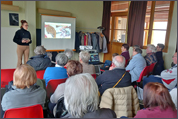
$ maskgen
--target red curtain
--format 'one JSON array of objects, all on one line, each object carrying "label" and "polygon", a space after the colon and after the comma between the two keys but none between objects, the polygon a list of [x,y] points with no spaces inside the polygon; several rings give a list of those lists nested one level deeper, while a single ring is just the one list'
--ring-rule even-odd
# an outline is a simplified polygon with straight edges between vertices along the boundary
[{"label": "red curtain", "polygon": [[102,23],[102,27],[103,27],[106,29],[101,32],[105,35],[105,36],[108,44],[109,40],[109,36],[110,22],[111,7],[111,1],[103,1],[103,10]]},{"label": "red curtain", "polygon": [[128,26],[127,43],[129,46],[138,45],[142,48],[143,46],[143,42],[144,26],[145,18],[147,3],[147,1],[131,1],[129,11],[128,22]]}]

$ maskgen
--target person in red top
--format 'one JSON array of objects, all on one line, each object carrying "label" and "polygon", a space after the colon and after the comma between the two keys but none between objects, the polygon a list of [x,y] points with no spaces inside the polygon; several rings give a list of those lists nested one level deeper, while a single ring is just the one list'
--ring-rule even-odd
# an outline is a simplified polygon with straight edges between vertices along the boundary
[{"label": "person in red top", "polygon": [[169,93],[168,89],[162,84],[160,83],[150,82],[145,85],[143,92],[143,100],[144,108],[146,109],[139,110],[134,118],[177,118],[177,111]]}]

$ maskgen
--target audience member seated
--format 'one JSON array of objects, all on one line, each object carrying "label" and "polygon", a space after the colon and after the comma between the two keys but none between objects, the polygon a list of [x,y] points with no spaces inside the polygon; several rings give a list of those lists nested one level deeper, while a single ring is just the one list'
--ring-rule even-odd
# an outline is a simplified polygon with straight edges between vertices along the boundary
[{"label": "audience member seated", "polygon": [[144,57],[146,61],[147,65],[148,66],[152,64],[152,63],[156,63],[157,61],[155,53],[156,51],[156,47],[154,45],[150,44],[148,44],[147,47],[146,51],[147,55]]},{"label": "audience member seated", "polygon": [[64,52],[64,53],[68,58],[70,60],[73,58],[74,54],[73,50],[70,49],[66,49]]},{"label": "audience member seated", "polygon": [[31,56],[30,60],[27,61],[27,65],[28,64],[33,67],[36,71],[41,70],[45,70],[46,68],[51,66],[51,62],[50,58],[46,57],[45,56],[44,54],[46,53],[46,49],[42,46],[38,46],[34,49],[34,53],[37,55],[32,57]]},{"label": "audience member seated", "polygon": [[95,71],[95,69],[94,65],[90,64],[87,63],[89,63],[90,55],[88,51],[81,51],[79,54],[79,61],[82,65],[83,67],[83,73],[88,73],[93,74],[97,73]]},{"label": "audience member seated", "polygon": [[137,81],[138,80],[141,73],[146,66],[146,62],[142,55],[142,50],[140,48],[136,48],[135,50],[134,48],[133,55],[133,56],[126,68],[126,71],[130,71],[129,72],[131,75],[131,80],[132,78],[131,82]]},{"label": "audience member seated", "polygon": [[149,77],[143,78],[143,87],[149,82],[158,82],[163,84],[170,90],[174,88],[177,84],[177,52],[173,55],[173,58],[172,56],[173,61],[176,65],[175,65],[169,69],[165,70],[162,71],[159,77],[159,75],[150,75]]},{"label": "audience member seated", "polygon": [[106,71],[102,74],[100,75],[96,78],[96,82],[98,86],[100,94],[101,96],[105,90],[109,88],[112,88],[119,80],[120,79],[122,80],[114,87],[123,87],[130,86],[131,84],[131,76],[129,72],[126,72],[125,67],[125,58],[123,56],[119,55],[120,56],[116,56],[113,58],[112,65],[113,69],[111,70]]},{"label": "audience member seated", "polygon": [[[63,84],[59,84],[56,89],[55,92],[51,95],[50,99],[50,103],[48,105],[51,112],[54,112],[55,115],[55,111],[53,111],[53,109],[56,104],[58,100],[64,96],[65,83],[61,83]],[[68,60],[67,67],[67,73],[69,77],[73,76],[77,74],[79,74],[83,72],[83,67],[82,65],[79,61],[71,60],[69,62]]]},{"label": "audience member seated", "polygon": [[128,61],[130,59],[129,50],[128,52],[129,48],[129,45],[127,44],[123,44],[121,48],[122,53],[120,54],[123,56],[124,56],[126,61]]},{"label": "audience member seated", "polygon": [[177,87],[173,89],[169,92],[171,96],[172,100],[175,105],[176,110],[177,108]]},{"label": "audience member seated", "polygon": [[134,118],[177,118],[177,111],[169,93],[167,89],[163,84],[159,83],[153,83],[149,82],[151,83],[146,84],[143,91],[143,100],[144,108],[146,109],[139,110]]},{"label": "audience member seated", "polygon": [[64,102],[65,106],[68,111],[69,115],[69,117],[74,118],[116,118],[116,116],[115,112],[110,109],[102,108],[100,110],[98,106],[99,104],[98,88],[94,79],[90,74],[86,73],[82,74],[80,74],[70,77],[66,82],[66,84],[64,94]]},{"label": "audience member seated", "polygon": [[[103,67],[102,67],[99,69],[105,70],[109,70],[109,67],[111,67],[112,61],[108,60],[106,60]],[[116,53],[113,53],[112,55],[112,59],[116,56],[120,54]]]},{"label": "audience member seated", "polygon": [[[7,110],[13,108],[17,108],[30,106],[38,104],[40,104],[43,106],[44,106],[46,95],[46,91],[39,86],[37,85],[33,85],[36,83],[37,79],[36,72],[33,67],[32,67],[27,64],[23,64],[16,68],[16,69],[14,72],[13,80],[13,84],[12,86],[13,90],[11,90],[4,94],[3,98],[2,96],[2,100],[1,104],[3,113]],[[1,118],[3,116],[2,112],[1,114]]]},{"label": "audience member seated", "polygon": [[65,54],[61,53],[58,53],[56,57],[56,63],[55,67],[50,67],[46,68],[43,78],[45,81],[47,87],[47,83],[52,79],[63,79],[68,77],[66,69],[64,67],[67,63],[68,62],[68,58]]},{"label": "audience member seated", "polygon": [[162,44],[157,44],[157,49],[156,56],[157,62],[155,66],[154,67],[153,71],[153,75],[160,75],[160,74],[164,69],[164,62],[162,52],[163,48],[164,50],[164,45]]}]

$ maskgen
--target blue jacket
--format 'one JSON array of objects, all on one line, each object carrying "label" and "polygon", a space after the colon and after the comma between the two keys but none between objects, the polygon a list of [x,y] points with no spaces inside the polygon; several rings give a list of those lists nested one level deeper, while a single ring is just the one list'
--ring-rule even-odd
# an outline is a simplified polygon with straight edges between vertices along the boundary
[{"label": "blue jacket", "polygon": [[134,55],[132,59],[130,61],[126,68],[126,70],[130,70],[129,74],[130,73],[131,74],[131,78],[132,82],[133,82],[139,79],[139,77],[142,71],[146,66],[146,62],[142,55],[141,54],[138,54]]},{"label": "blue jacket", "polygon": [[52,79],[61,79],[68,78],[67,72],[65,68],[63,67],[50,67],[46,68],[43,78],[45,81],[47,87],[47,83]]}]

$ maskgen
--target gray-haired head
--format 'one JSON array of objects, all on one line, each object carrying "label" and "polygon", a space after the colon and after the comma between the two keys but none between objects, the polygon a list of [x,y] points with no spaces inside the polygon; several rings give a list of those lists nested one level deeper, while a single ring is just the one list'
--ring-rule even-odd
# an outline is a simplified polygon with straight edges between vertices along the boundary
[{"label": "gray-haired head", "polygon": [[134,45],[133,48],[133,50],[137,48],[141,48],[140,47],[139,45]]},{"label": "gray-haired head", "polygon": [[148,44],[147,47],[151,52],[156,52],[156,47],[152,44]]},{"label": "gray-haired head", "polygon": [[37,55],[42,55],[46,53],[46,49],[42,46],[38,46],[34,49],[34,53]]},{"label": "gray-haired head", "polygon": [[136,51],[138,55],[138,53],[142,54],[142,50],[140,48],[136,48],[135,51],[135,53]]},{"label": "gray-haired head", "polygon": [[72,58],[74,54],[73,50],[69,49],[66,49],[64,52],[64,54],[69,58],[67,59],[71,59]]},{"label": "gray-haired head", "polygon": [[125,68],[125,58],[121,55],[117,55],[119,56],[115,56],[112,61],[114,64],[116,68]]},{"label": "gray-haired head", "polygon": [[68,57],[63,53],[58,53],[56,57],[56,61],[58,65],[63,66],[65,66],[66,65],[68,61]]},{"label": "gray-haired head", "polygon": [[86,73],[82,73],[84,74],[78,74],[68,78],[66,82],[65,83],[64,98],[64,102],[65,106],[69,113],[71,115],[75,118],[79,118],[83,117],[85,113],[89,112],[93,112],[98,109],[99,100],[98,91],[98,87],[95,80],[94,79],[91,75],[92,74]]},{"label": "gray-haired head", "polygon": [[79,54],[79,58],[83,61],[81,62],[88,63],[89,62],[90,56],[90,55],[88,51],[81,51]]},{"label": "gray-haired head", "polygon": [[159,43],[156,45],[160,47],[158,48],[162,48],[160,49],[163,50],[165,46],[164,44]]}]

